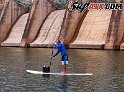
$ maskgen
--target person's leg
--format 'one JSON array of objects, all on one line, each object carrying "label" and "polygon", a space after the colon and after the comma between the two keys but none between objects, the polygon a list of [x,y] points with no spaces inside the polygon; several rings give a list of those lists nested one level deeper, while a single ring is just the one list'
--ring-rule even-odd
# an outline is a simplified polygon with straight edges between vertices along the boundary
[{"label": "person's leg", "polygon": [[64,73],[65,75],[67,71],[66,64],[62,65],[64,66]]},{"label": "person's leg", "polygon": [[66,54],[64,57],[64,65],[63,66],[64,70],[64,74],[66,74],[67,70],[66,66],[67,56]]}]

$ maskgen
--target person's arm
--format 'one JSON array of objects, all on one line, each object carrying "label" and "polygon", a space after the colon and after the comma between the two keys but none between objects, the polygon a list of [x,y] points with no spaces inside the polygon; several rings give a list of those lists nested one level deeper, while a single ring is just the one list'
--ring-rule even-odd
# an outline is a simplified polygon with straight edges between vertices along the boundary
[{"label": "person's arm", "polygon": [[61,46],[61,44],[58,45],[56,44],[53,45],[57,48],[60,48]]},{"label": "person's arm", "polygon": [[52,56],[54,57],[58,55],[59,51],[59,50]]}]

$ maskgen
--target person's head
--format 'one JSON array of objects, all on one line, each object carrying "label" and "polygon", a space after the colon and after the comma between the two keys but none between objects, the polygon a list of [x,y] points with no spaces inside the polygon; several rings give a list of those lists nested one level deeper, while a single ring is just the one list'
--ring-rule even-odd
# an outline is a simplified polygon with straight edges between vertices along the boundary
[{"label": "person's head", "polygon": [[57,44],[60,44],[62,42],[59,40],[58,39]]}]

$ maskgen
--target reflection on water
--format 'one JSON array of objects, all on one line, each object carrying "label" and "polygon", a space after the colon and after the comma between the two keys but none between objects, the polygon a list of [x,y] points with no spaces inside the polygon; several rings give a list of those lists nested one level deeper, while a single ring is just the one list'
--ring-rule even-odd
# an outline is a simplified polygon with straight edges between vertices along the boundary
[{"label": "reflection on water", "polygon": [[[69,64],[67,68],[69,72],[88,73],[92,73],[95,75],[91,76],[58,76],[52,75],[48,76],[36,75],[30,74],[26,72],[26,69],[37,70],[42,70],[43,65],[49,65],[50,57],[52,50],[53,49],[43,48],[0,48],[0,92],[124,92],[124,61],[123,63],[124,57],[124,52],[122,51],[111,51],[93,50],[68,49],[69,57]],[[60,55],[52,60],[51,72],[60,72],[63,70],[61,64],[60,59],[61,59]],[[56,51],[54,48],[54,52]]]}]

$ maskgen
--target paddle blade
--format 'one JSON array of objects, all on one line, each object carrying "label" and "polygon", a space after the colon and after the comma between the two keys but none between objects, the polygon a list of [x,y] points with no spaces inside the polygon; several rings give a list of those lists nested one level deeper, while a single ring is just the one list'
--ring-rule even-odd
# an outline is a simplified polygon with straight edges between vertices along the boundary
[{"label": "paddle blade", "polygon": [[43,74],[43,72],[41,71],[37,71],[29,70],[25,70],[29,73],[38,74]]}]

